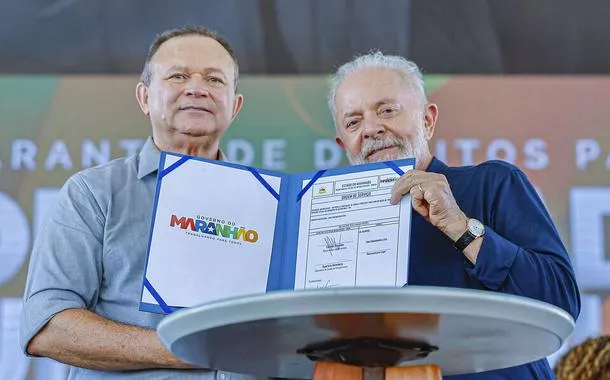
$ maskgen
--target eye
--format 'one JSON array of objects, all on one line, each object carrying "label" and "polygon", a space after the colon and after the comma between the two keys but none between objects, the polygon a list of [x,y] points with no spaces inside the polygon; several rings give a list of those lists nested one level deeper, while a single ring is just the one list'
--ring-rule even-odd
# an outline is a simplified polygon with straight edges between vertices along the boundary
[{"label": "eye", "polygon": [[398,111],[398,109],[394,107],[386,106],[382,107],[381,107],[378,112],[379,115],[385,117],[390,117],[395,115]]},{"label": "eye", "polygon": [[208,79],[209,82],[215,85],[224,85],[225,83],[223,79],[219,77],[215,76],[210,76]]},{"label": "eye", "polygon": [[182,80],[183,80],[187,79],[187,75],[180,73],[174,73],[169,76],[169,79]]},{"label": "eye", "polygon": [[348,120],[345,125],[346,129],[352,129],[356,127],[359,124],[359,120],[357,119],[350,119],[352,120]]}]

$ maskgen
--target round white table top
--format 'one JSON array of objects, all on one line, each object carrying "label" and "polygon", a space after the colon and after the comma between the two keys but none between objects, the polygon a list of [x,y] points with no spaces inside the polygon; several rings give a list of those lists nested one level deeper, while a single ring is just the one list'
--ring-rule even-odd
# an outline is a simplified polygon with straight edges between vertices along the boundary
[{"label": "round white table top", "polygon": [[296,352],[306,346],[329,341],[362,338],[396,339],[423,342],[439,348],[423,359],[403,362],[398,365],[437,364],[445,375],[472,373],[514,366],[542,358],[558,350],[574,328],[573,318],[565,311],[555,306],[528,298],[487,291],[439,287],[408,286],[403,288],[343,288],[296,291],[281,291],[220,301],[178,311],[162,320],[157,330],[161,340],[172,353],[182,360],[209,368],[254,375],[293,378],[311,378],[314,364],[308,357]]}]

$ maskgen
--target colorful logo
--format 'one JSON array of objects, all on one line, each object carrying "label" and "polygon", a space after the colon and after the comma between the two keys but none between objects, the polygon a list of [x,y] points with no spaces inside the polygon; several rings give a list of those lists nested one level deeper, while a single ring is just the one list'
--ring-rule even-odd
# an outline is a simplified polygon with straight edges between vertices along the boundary
[{"label": "colorful logo", "polygon": [[170,221],[170,227],[178,227],[184,230],[189,230],[196,233],[200,233],[238,240],[242,240],[247,242],[254,243],[258,240],[258,231],[251,229],[247,229],[243,227],[237,227],[230,222],[226,225],[224,220],[210,219],[206,220],[198,216],[197,218],[188,217],[179,217],[173,214],[172,213]]}]

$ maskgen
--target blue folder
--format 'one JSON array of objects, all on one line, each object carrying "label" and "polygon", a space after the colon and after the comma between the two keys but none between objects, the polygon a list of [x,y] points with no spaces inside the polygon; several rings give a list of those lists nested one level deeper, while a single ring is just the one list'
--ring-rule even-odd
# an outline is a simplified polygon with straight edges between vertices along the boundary
[{"label": "blue folder", "polygon": [[[332,176],[388,168],[400,175],[405,174],[401,168],[406,166],[415,167],[415,158],[410,158],[399,160],[374,163],[322,170],[313,172],[291,174],[268,170],[255,168],[243,165],[166,152],[161,152],[156,188],[147,253],[146,266],[148,268],[148,262],[160,190],[163,180],[182,165],[190,160],[198,160],[239,170],[250,172],[268,191],[278,201],[278,205],[273,242],[273,246],[267,281],[267,291],[294,289],[300,214],[301,210],[301,199],[321,177]],[[142,293],[146,287],[158,304],[140,302],[140,310],[150,312],[167,314],[181,308],[166,304],[163,298],[163,294],[159,294],[152,283],[144,276],[142,283]],[[281,178],[281,184],[279,193],[274,190],[260,174]],[[166,168],[166,162],[169,158],[176,161]],[[309,180],[306,186],[302,186],[304,180]]]}]

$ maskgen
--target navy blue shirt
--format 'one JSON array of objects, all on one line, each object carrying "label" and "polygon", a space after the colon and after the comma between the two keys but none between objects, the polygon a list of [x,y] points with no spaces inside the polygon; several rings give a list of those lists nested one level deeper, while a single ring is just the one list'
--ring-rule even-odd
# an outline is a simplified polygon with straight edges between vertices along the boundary
[{"label": "navy blue shirt", "polygon": [[[409,274],[409,284],[441,286],[489,290],[524,296],[554,304],[567,311],[576,319],[580,310],[580,297],[568,254],[544,205],[523,172],[514,166],[501,161],[489,161],[476,166],[458,167],[449,167],[434,157],[427,171],[445,175],[458,205],[467,216],[478,219],[487,227],[476,265],[472,265],[465,257],[454,248],[451,240],[417,213],[413,211]],[[445,377],[452,380],[539,379],[554,379],[554,374],[545,358],[525,365],[475,374]]]}]

